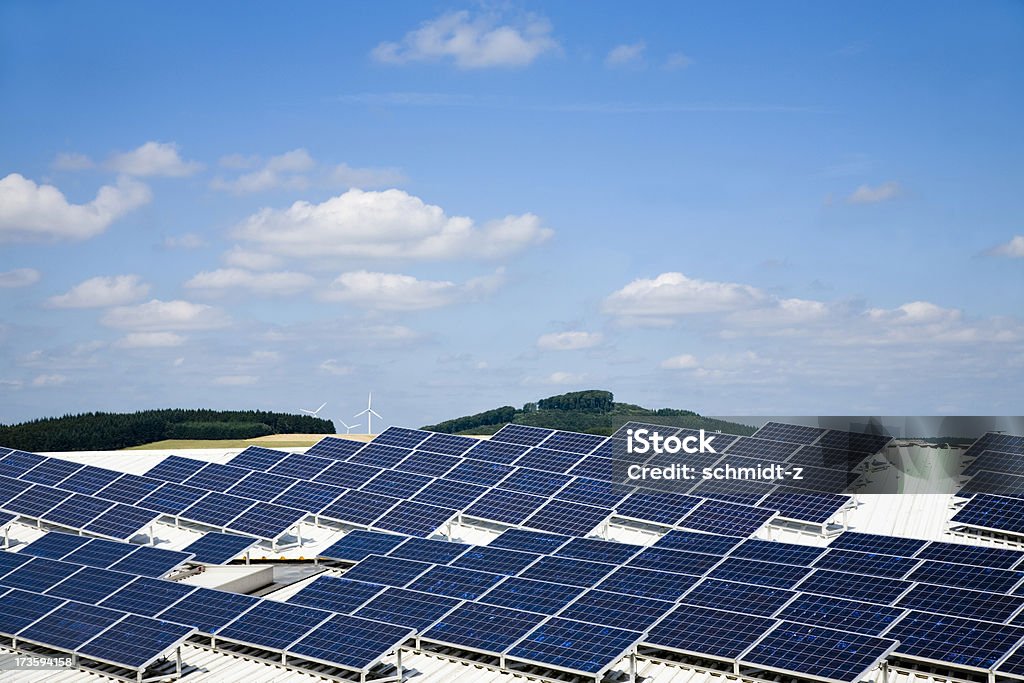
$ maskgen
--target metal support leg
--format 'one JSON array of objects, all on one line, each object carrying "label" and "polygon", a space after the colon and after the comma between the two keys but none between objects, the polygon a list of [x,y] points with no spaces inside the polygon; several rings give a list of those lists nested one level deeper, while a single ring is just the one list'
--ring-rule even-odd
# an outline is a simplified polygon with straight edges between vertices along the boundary
[{"label": "metal support leg", "polygon": [[397,679],[399,683],[401,683],[404,677],[403,671],[402,651],[400,647],[397,652]]}]

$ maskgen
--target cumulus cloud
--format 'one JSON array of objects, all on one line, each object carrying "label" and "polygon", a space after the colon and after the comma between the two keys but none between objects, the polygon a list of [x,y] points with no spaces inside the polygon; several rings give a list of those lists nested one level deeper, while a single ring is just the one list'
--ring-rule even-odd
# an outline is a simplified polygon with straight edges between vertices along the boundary
[{"label": "cumulus cloud", "polygon": [[629,65],[636,65],[643,62],[643,56],[646,46],[645,41],[641,41],[631,44],[621,44],[614,47],[607,55],[605,61],[606,65],[612,67],[619,67]]},{"label": "cumulus cloud", "polygon": [[767,299],[767,295],[759,289],[746,285],[702,280],[688,277],[678,272],[662,273],[652,280],[643,278],[635,280],[606,298],[602,310],[613,315],[634,317],[650,316],[655,317],[671,317],[701,313],[725,312],[754,307]]},{"label": "cumulus cloud", "polygon": [[261,251],[281,256],[309,258],[341,257],[407,259],[498,258],[546,241],[553,233],[533,214],[510,215],[478,226],[468,217],[448,216],[440,206],[426,204],[419,198],[400,190],[370,191],[352,189],[317,205],[301,200],[282,210],[265,208],[251,216],[235,229],[234,235]]},{"label": "cumulus cloud", "polygon": [[199,162],[182,160],[178,146],[173,143],[165,143],[150,141],[131,151],[112,155],[106,163],[107,167],[130,176],[150,176],[183,177],[193,175],[202,169],[203,165]]},{"label": "cumulus cloud", "polygon": [[154,299],[148,302],[131,306],[121,306],[113,308],[106,313],[100,321],[105,325],[115,328],[143,330],[199,330],[220,328],[226,326],[229,322],[227,315],[219,309],[208,305],[179,300],[165,301]]},{"label": "cumulus cloud", "polygon": [[363,271],[342,273],[320,297],[325,300],[352,304],[367,309],[387,311],[410,311],[437,308],[475,299],[488,293],[501,284],[503,274],[500,270],[492,276],[472,279],[460,285],[450,281],[421,280],[409,275]]},{"label": "cumulus cloud", "polygon": [[187,233],[177,236],[169,236],[164,239],[163,246],[170,249],[197,249],[206,246],[206,241],[200,235],[193,233]]},{"label": "cumulus cloud", "polygon": [[269,270],[277,267],[281,265],[281,259],[271,254],[264,253],[247,250],[236,246],[226,252],[223,257],[226,264],[230,266],[251,270]]},{"label": "cumulus cloud", "polygon": [[566,332],[544,334],[537,341],[537,347],[543,350],[564,351],[585,349],[596,346],[601,343],[603,337],[601,333],[594,333],[582,331],[568,331]]},{"label": "cumulus cloud", "polygon": [[37,270],[30,268],[21,268],[8,271],[0,272],[0,288],[18,288],[28,286],[38,282],[41,278],[41,274]]},{"label": "cumulus cloud", "polygon": [[50,297],[47,302],[50,307],[59,308],[96,308],[123,305],[142,299],[148,294],[150,287],[137,275],[119,275],[94,277],[80,283],[63,294]]},{"label": "cumulus cloud", "polygon": [[0,180],[0,241],[36,241],[81,240],[99,235],[115,220],[150,201],[151,193],[146,185],[125,177],[120,178],[115,185],[107,185],[100,188],[95,199],[85,204],[70,204],[58,188],[48,184],[39,185],[15,172]]},{"label": "cumulus cloud", "polygon": [[471,17],[467,10],[445,14],[422,24],[419,28],[409,32],[398,42],[382,42],[373,49],[371,56],[379,62],[389,64],[404,64],[412,62],[451,60],[458,68],[469,69],[500,67],[521,67],[531,64],[543,53],[558,49],[558,44],[551,36],[552,27],[548,21],[538,17],[530,17],[516,25],[499,25],[494,16]]},{"label": "cumulus cloud", "polygon": [[95,163],[86,155],[78,153],[59,153],[52,164],[52,168],[59,171],[74,171],[87,170],[95,167]]},{"label": "cumulus cloud", "polygon": [[60,374],[41,374],[32,379],[31,385],[32,387],[41,388],[45,388],[59,386],[65,384],[68,380],[67,376]]},{"label": "cumulus cloud", "polygon": [[116,347],[126,349],[168,348],[181,346],[186,341],[186,337],[181,335],[169,332],[138,332],[128,334],[118,340],[115,344]]},{"label": "cumulus cloud", "polygon": [[989,255],[1013,258],[1024,258],[1024,235],[1016,235],[1007,242],[996,247],[989,251]]},{"label": "cumulus cloud", "polygon": [[256,293],[274,295],[282,295],[293,294],[309,288],[315,283],[312,277],[304,273],[284,271],[278,272],[254,272],[238,268],[226,268],[200,272],[185,283],[186,288],[202,290],[209,292],[235,289],[246,290]]},{"label": "cumulus cloud", "polygon": [[857,188],[852,194],[847,197],[847,202],[853,204],[872,204],[884,202],[895,198],[899,196],[903,193],[903,189],[901,185],[894,181],[890,181],[877,186],[862,185]]},{"label": "cumulus cloud", "polygon": [[256,168],[230,180],[217,176],[209,183],[212,189],[241,194],[264,192],[280,188],[299,190],[312,186],[373,188],[397,185],[405,181],[405,176],[396,168],[359,168],[343,163],[331,167],[319,164],[303,147],[261,161],[258,156],[248,157],[233,154],[228,163],[222,158],[221,164],[229,168]]},{"label": "cumulus cloud", "polygon": [[694,355],[688,354],[683,354],[664,359],[659,366],[665,369],[680,370],[689,370],[698,368],[700,365],[698,360]]},{"label": "cumulus cloud", "polygon": [[351,374],[354,370],[351,366],[342,364],[335,359],[328,359],[319,364],[319,369],[322,373],[334,376],[343,376]]},{"label": "cumulus cloud", "polygon": [[541,384],[560,385],[577,384],[585,379],[585,374],[577,373],[573,373],[565,371],[555,371],[545,377],[541,378]]}]

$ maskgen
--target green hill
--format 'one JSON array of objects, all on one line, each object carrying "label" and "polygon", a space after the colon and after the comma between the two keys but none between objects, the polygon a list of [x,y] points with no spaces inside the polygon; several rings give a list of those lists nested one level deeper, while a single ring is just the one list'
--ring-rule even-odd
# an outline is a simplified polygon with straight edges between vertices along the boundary
[{"label": "green hill", "polygon": [[672,409],[650,409],[632,404],[615,402],[611,391],[589,390],[558,395],[527,404],[520,409],[506,406],[467,416],[452,419],[433,425],[423,426],[425,430],[447,433],[479,435],[492,434],[505,424],[510,423],[604,435],[609,435],[625,422],[632,420],[745,435],[751,435],[756,429],[746,425],[704,417],[693,411]]}]

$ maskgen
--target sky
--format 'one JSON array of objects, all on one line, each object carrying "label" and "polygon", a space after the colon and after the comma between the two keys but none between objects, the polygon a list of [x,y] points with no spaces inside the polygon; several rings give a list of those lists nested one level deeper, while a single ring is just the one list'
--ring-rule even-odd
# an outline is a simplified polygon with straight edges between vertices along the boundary
[{"label": "sky", "polygon": [[83,411],[186,407],[296,411],[328,402],[320,416],[355,424],[370,394],[385,423],[412,427],[572,390],[606,388],[620,401],[723,415],[799,414],[1020,415],[1024,380],[1024,4],[993,2],[726,3],[256,3],[4,2],[0,10],[0,424]]}]

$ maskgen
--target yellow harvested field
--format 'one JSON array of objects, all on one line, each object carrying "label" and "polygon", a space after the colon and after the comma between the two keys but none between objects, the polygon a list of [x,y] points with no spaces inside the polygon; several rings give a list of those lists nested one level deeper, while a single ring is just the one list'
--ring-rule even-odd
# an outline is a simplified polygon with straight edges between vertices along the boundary
[{"label": "yellow harvested field", "polygon": [[132,447],[124,450],[152,450],[185,449],[243,448],[250,445],[258,445],[270,448],[303,447],[312,446],[326,436],[351,439],[363,442],[371,440],[374,435],[353,435],[293,434],[279,434],[240,440],[233,439],[221,440],[165,440]]}]

